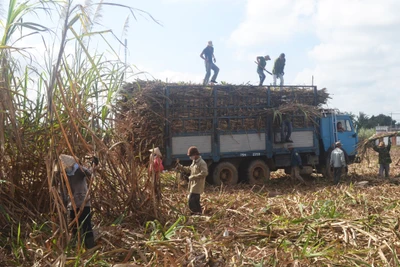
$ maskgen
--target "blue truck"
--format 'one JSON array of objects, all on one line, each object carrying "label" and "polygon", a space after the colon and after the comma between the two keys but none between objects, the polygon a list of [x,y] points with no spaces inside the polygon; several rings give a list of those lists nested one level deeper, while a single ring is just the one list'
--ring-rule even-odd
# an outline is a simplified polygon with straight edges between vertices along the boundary
[{"label": "blue truck", "polygon": [[[247,182],[251,184],[261,184],[269,180],[271,171],[283,169],[290,174],[290,153],[287,147],[288,143],[281,142],[282,117],[278,116],[279,107],[303,104],[314,106],[319,113],[318,116],[311,116],[305,112],[287,112],[293,127],[291,137],[293,146],[300,153],[304,167],[301,174],[310,174],[314,172],[322,173],[326,176],[330,177],[329,158],[335,142],[340,140],[349,165],[356,159],[356,149],[358,138],[351,118],[347,113],[342,113],[337,110],[320,108],[319,91],[316,86],[285,86],[281,92],[278,86],[255,87],[245,91],[234,86],[191,87],[192,93],[184,91],[178,85],[165,87],[165,115],[166,119],[164,135],[165,166],[173,166],[177,158],[184,164],[191,164],[186,154],[189,146],[197,146],[203,158],[209,166],[209,175],[206,180],[214,185],[227,184],[235,184],[239,182]],[[338,122],[343,126],[338,131]]]}]

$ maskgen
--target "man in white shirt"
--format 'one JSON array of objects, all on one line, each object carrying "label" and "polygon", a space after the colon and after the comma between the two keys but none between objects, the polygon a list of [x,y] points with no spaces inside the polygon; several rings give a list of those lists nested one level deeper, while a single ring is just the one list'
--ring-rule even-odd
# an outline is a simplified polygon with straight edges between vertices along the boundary
[{"label": "man in white shirt", "polygon": [[347,169],[344,152],[341,148],[342,145],[341,145],[340,141],[339,141],[335,143],[335,148],[332,152],[330,156],[330,165],[332,169],[333,167],[334,177],[334,183],[337,184],[339,183],[343,167]]}]

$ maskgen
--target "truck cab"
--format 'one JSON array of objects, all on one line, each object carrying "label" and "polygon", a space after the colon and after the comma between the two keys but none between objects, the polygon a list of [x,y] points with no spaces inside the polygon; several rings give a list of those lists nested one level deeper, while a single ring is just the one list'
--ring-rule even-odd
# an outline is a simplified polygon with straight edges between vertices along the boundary
[{"label": "truck cab", "polygon": [[[322,110],[322,116],[320,120],[320,133],[323,146],[323,150],[326,154],[330,154],[334,147],[335,142],[340,141],[342,144],[342,148],[345,152],[350,162],[354,161],[356,157],[357,151],[358,138],[353,122],[349,114],[339,112],[338,110]],[[326,156],[329,158],[329,155]]]}]

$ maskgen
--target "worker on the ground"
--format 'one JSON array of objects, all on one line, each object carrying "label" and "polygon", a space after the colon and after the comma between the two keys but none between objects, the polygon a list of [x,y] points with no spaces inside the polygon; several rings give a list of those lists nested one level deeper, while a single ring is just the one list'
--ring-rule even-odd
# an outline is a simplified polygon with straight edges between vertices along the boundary
[{"label": "worker on the ground", "polygon": [[383,174],[385,171],[385,177],[389,179],[390,163],[392,163],[391,156],[390,157],[391,141],[389,136],[388,140],[388,144],[385,148],[385,144],[383,140],[384,139],[380,139],[378,146],[376,146],[375,141],[370,141],[373,142],[373,148],[377,153],[378,151],[379,164],[380,168],[379,169],[379,176],[383,178]]},{"label": "worker on the ground", "polygon": [[288,150],[290,151],[291,155],[291,179],[294,180],[299,180],[302,184],[306,184],[305,183],[304,179],[300,176],[300,169],[303,169],[302,162],[301,158],[299,154],[292,144],[288,144]]},{"label": "worker on the ground", "polygon": [[152,182],[154,186],[155,193],[159,202],[161,199],[161,191],[160,178],[160,174],[164,169],[164,167],[162,161],[162,155],[160,150],[157,146],[156,148],[150,149],[149,152],[151,152],[149,160],[149,166],[148,171],[149,177],[153,178],[152,179]]},{"label": "worker on the ground", "polygon": [[337,125],[337,131],[340,132],[344,132],[345,131],[344,127],[343,127],[341,122],[338,122]]},{"label": "worker on the ground", "polygon": [[273,73],[273,85],[276,85],[277,78],[281,79],[280,80],[280,86],[283,86],[284,84],[284,77],[283,79],[284,73],[284,69],[286,60],[285,59],[285,55],[283,52],[275,61],[272,73]]},{"label": "worker on the ground", "polygon": [[265,73],[264,75],[264,70],[267,62],[265,61],[271,60],[269,56],[270,55],[265,55],[267,56],[259,56],[256,58],[258,65],[257,70],[258,76],[259,74],[260,81],[259,86],[262,86],[264,81],[266,77]]},{"label": "worker on the ground", "polygon": [[334,184],[336,184],[336,185],[340,182],[340,178],[342,173],[342,169],[345,168],[346,174],[348,171],[346,163],[345,156],[345,155],[341,147],[342,146],[340,141],[339,141],[335,143],[335,149],[331,152],[330,159],[330,165],[333,170],[334,178]]},{"label": "worker on the ground", "polygon": [[200,201],[200,196],[204,191],[206,177],[208,174],[208,168],[206,162],[202,158],[196,146],[191,146],[188,150],[187,154],[190,158],[192,160],[192,164],[189,166],[183,166],[178,163],[176,168],[185,172],[190,173],[188,186],[189,190],[188,205],[192,215],[200,215],[202,212]]},{"label": "worker on the ground", "polygon": [[211,79],[211,84],[213,85],[218,82],[216,80],[219,72],[219,68],[215,65],[216,61],[216,59],[214,55],[214,50],[212,41],[209,41],[207,47],[201,52],[200,56],[205,62],[206,74],[203,83],[204,86],[208,84],[211,74],[211,70],[215,71]]},{"label": "worker on the ground", "polygon": [[[97,157],[93,157],[91,169],[86,168],[78,164],[74,158],[69,155],[61,154],[59,158],[62,166],[68,179],[69,187],[70,187],[73,199],[71,199],[69,194],[64,192],[63,197],[67,199],[71,222],[75,220],[76,215],[80,213],[78,220],[79,225],[74,224],[72,231],[73,239],[77,240],[78,228],[81,234],[80,240],[84,240],[85,249],[93,248],[95,245],[91,222],[91,209],[90,196],[89,196],[87,180],[91,178],[93,169],[99,164]],[[62,171],[60,175],[64,175]],[[81,213],[81,209],[83,209]]]},{"label": "worker on the ground", "polygon": [[291,117],[292,116],[283,114],[281,120],[282,120],[281,125],[281,143],[293,143],[292,139],[291,141],[292,126]]}]

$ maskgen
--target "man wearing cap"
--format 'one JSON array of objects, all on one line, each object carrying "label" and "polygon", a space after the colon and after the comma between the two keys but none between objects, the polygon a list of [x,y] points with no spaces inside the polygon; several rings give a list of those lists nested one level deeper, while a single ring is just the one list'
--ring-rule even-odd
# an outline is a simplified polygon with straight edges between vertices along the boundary
[{"label": "man wearing cap", "polygon": [[192,160],[192,164],[188,167],[189,166],[183,166],[178,163],[176,168],[185,172],[190,173],[188,186],[190,191],[189,196],[188,204],[192,215],[197,215],[202,213],[202,210],[200,202],[200,196],[204,191],[206,177],[208,174],[208,168],[206,162],[202,158],[196,146],[191,146],[188,150],[187,154],[190,158]]},{"label": "man wearing cap", "polygon": [[264,81],[266,77],[265,73],[264,75],[264,70],[267,62],[265,61],[271,60],[269,56],[270,55],[265,55],[267,56],[259,56],[256,58],[258,65],[257,70],[258,76],[259,74],[260,81],[259,86],[262,86]]},{"label": "man wearing cap", "polygon": [[285,58],[285,54],[283,53],[281,53],[279,57],[275,60],[273,69],[272,74],[273,72],[273,85],[276,85],[277,78],[281,79],[280,80],[280,86],[283,86],[284,84],[284,77],[283,79],[284,73],[284,69],[286,61]]},{"label": "man wearing cap", "polygon": [[218,82],[216,80],[219,72],[219,68],[215,65],[216,59],[214,55],[214,50],[212,41],[209,41],[207,47],[201,52],[200,56],[205,62],[206,74],[203,83],[204,87],[205,86],[209,83],[209,79],[211,75],[211,70],[215,71],[211,79],[211,83],[212,85]]},{"label": "man wearing cap", "polygon": [[392,163],[391,156],[390,157],[391,141],[389,136],[388,140],[388,144],[385,148],[385,144],[382,138],[377,146],[375,145],[375,141],[371,141],[373,142],[373,148],[378,154],[380,168],[379,169],[379,176],[383,178],[383,174],[385,171],[385,177],[389,179],[390,163]]},{"label": "man wearing cap", "polygon": [[149,166],[148,170],[149,176],[153,178],[152,181],[157,199],[159,202],[161,199],[161,189],[160,178],[160,174],[164,169],[164,167],[162,161],[162,155],[160,150],[157,146],[156,148],[150,149],[149,152],[151,152],[149,159]]},{"label": "man wearing cap", "polygon": [[63,171],[61,171],[61,175],[66,175],[72,195],[72,199],[70,198],[70,194],[64,192],[63,197],[67,199],[71,222],[75,220],[76,215],[80,214],[78,219],[79,227],[75,223],[72,232],[73,238],[77,238],[77,233],[78,229],[82,230],[83,236],[81,236],[87,249],[93,248],[95,246],[94,237],[91,224],[91,208],[90,198],[88,194],[88,186],[86,180],[91,178],[93,168],[98,165],[98,159],[93,156],[92,165],[92,171],[78,164],[73,156],[62,154],[59,157]]},{"label": "man wearing cap", "polygon": [[300,175],[300,169],[303,169],[302,162],[301,158],[299,154],[292,144],[288,144],[287,148],[291,153],[291,176],[292,180],[296,180],[295,179],[299,180],[302,184],[306,184],[304,180]]},{"label": "man wearing cap", "polygon": [[345,157],[343,150],[341,149],[341,145],[340,141],[339,141],[335,143],[335,149],[331,152],[330,159],[330,165],[332,169],[333,167],[334,177],[334,184],[338,184],[340,181],[341,174],[342,172],[342,168],[346,168],[345,169],[347,173],[347,168],[346,164]]}]

